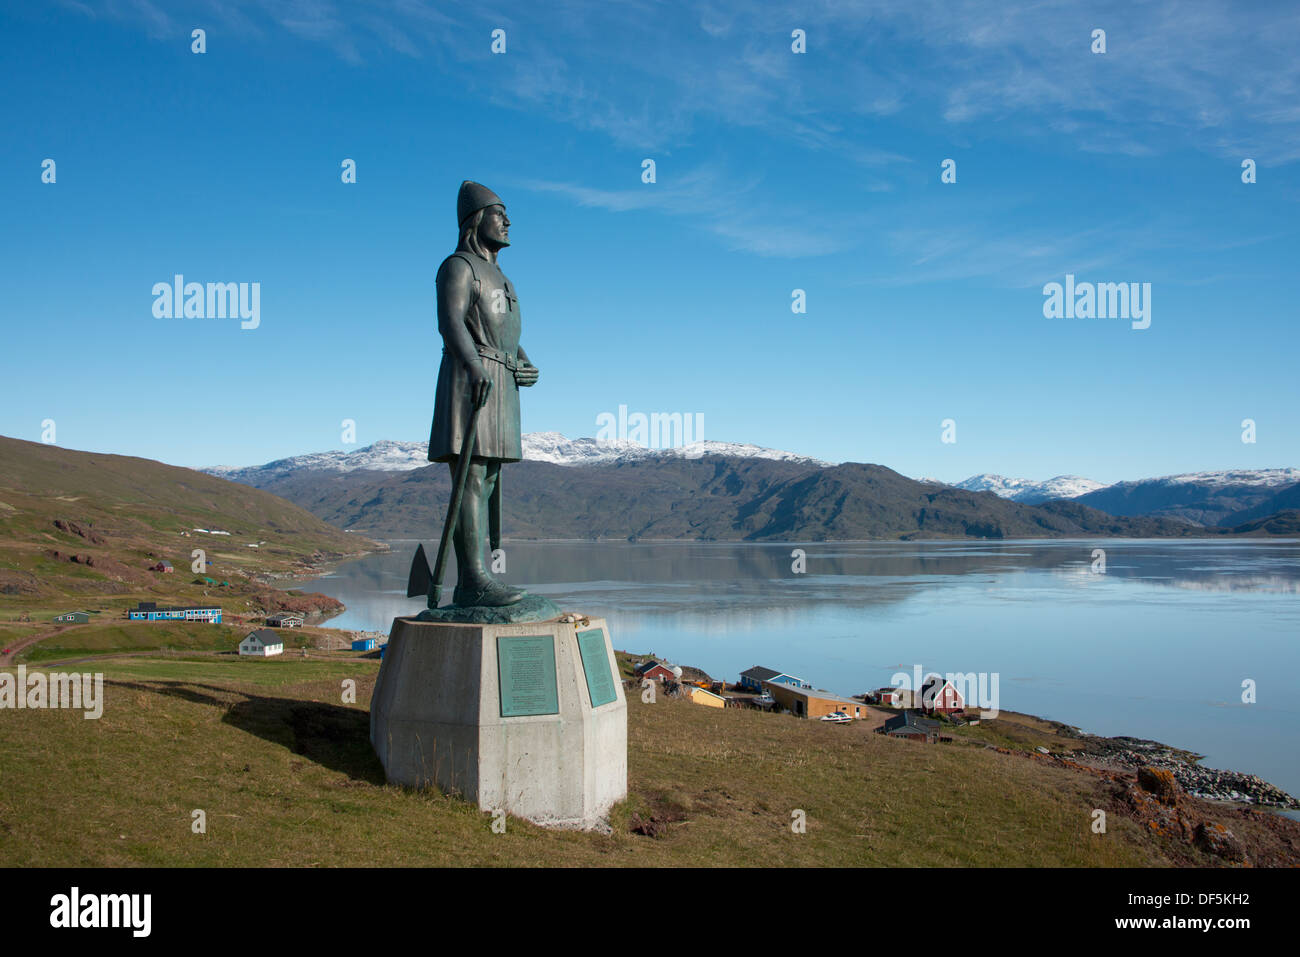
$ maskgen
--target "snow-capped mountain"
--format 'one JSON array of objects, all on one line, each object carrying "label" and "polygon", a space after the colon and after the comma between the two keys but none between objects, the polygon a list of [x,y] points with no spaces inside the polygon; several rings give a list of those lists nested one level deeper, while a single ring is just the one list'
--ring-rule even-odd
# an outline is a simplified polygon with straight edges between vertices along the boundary
[{"label": "snow-capped mountain", "polygon": [[330,451],[305,454],[278,460],[258,466],[239,467],[235,466],[216,466],[203,469],[206,473],[234,481],[246,481],[253,472],[263,478],[271,478],[292,472],[305,471],[348,472],[359,470],[392,471],[410,470],[428,465],[427,455],[428,443],[381,440],[369,446],[352,451]]},{"label": "snow-capped mountain", "polygon": [[1036,504],[1054,499],[1070,499],[1106,487],[1105,483],[1077,476],[1061,475],[1042,481],[1007,477],[991,473],[982,473],[956,483],[954,487],[972,491],[990,491],[1002,498],[1028,504]]},{"label": "snow-capped mountain", "polygon": [[1270,469],[1236,469],[1187,473],[1117,483],[1079,497],[1081,504],[1121,516],[1160,516],[1205,526],[1215,525],[1232,526],[1260,518],[1287,509],[1295,509],[1300,502],[1300,468],[1274,468]]},{"label": "snow-capped mountain", "polygon": [[570,439],[557,432],[526,433],[522,438],[524,458],[531,461],[541,461],[564,465],[598,464],[668,458],[697,458],[707,454],[729,457],[758,458],[825,467],[831,464],[814,458],[748,444],[706,440],[668,449],[652,449],[627,441],[586,438]]},{"label": "snow-capped mountain", "polygon": [[1228,486],[1277,487],[1290,485],[1300,481],[1300,468],[1275,468],[1273,469],[1240,469],[1187,473],[1116,483],[1116,486],[1132,486],[1148,483],[1166,483],[1170,485],[1195,484],[1218,488]]},{"label": "snow-capped mountain", "polygon": [[[1300,497],[1300,468],[1238,469],[1186,473],[1109,485],[1080,476],[1063,475],[1040,481],[982,473],[951,486],[970,491],[990,491],[1002,498],[1024,505],[1035,505],[1054,499],[1071,499],[1113,515],[1166,517],[1199,525],[1231,524],[1259,518],[1285,508],[1295,508]],[[526,460],[573,467],[696,458],[707,455],[779,461],[821,469],[833,465],[814,458],[748,444],[707,440],[676,448],[652,449],[627,441],[609,441],[590,438],[569,439],[556,431],[523,434],[523,455]],[[410,471],[427,466],[427,442],[382,440],[355,451],[331,451],[299,455],[252,467],[219,466],[203,470],[209,474],[257,487],[283,491],[286,484],[311,473],[392,472]],[[947,484],[930,477],[918,480],[938,488]]]},{"label": "snow-capped mountain", "polygon": [[[703,455],[767,459],[824,467],[832,464],[793,453],[746,444],[706,440],[675,448],[651,449],[632,442],[589,438],[570,439],[557,432],[524,433],[522,441],[524,459],[568,466],[591,465],[673,458],[697,458]],[[305,454],[250,467],[216,466],[202,470],[221,478],[258,485],[291,472],[314,471],[342,473],[360,470],[389,471],[413,470],[427,465],[428,442],[381,440],[369,446],[352,451],[331,451]]]},{"label": "snow-capped mountain", "polygon": [[[1236,469],[1187,473],[1107,484],[1079,476],[1061,475],[1042,481],[1007,477],[992,473],[981,473],[957,483],[953,486],[971,491],[990,491],[1002,498],[1026,504],[1036,504],[1055,499],[1080,499],[1086,504],[1119,515],[1165,514],[1167,506],[1185,504],[1192,489],[1199,495],[1212,495],[1216,492],[1227,491],[1243,494],[1253,490],[1264,493],[1271,489],[1281,489],[1300,482],[1300,468],[1274,468],[1270,469]],[[1187,520],[1191,515],[1180,508],[1168,514]],[[1247,493],[1243,506],[1256,503]],[[1166,493],[1176,497],[1166,501]],[[932,479],[920,479],[925,482],[938,482]],[[1134,505],[1135,499],[1143,503],[1139,506]]]}]

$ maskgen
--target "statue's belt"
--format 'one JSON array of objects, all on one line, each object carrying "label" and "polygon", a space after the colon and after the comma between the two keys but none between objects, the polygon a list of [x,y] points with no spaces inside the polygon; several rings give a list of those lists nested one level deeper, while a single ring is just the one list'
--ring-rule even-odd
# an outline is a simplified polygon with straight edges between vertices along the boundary
[{"label": "statue's belt", "polygon": [[[478,356],[488,359],[499,362],[505,366],[509,371],[514,372],[521,368],[517,358],[510,356],[501,350],[481,345],[477,347]],[[444,349],[444,354],[447,354],[448,350]]]}]

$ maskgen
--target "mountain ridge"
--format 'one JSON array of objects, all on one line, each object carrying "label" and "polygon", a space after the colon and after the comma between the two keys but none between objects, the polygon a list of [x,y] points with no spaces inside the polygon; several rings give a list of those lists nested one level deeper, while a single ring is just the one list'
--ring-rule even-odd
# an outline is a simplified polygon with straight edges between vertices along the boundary
[{"label": "mountain ridge", "polygon": [[[1267,521],[1275,512],[1299,504],[1277,492],[1292,470],[1224,470],[1107,486],[1073,475],[1036,482],[983,473],[956,485],[908,478],[880,464],[827,462],[734,442],[666,450],[564,437],[554,432],[524,434],[525,460],[503,469],[505,535],[514,538],[772,540],[790,536],[809,540],[935,537],[1003,538],[1081,535],[1184,536],[1194,533],[1237,534],[1232,527],[1248,521],[1256,524],[1239,534],[1280,534],[1287,521]],[[427,463],[425,443],[384,441],[350,452],[315,453],[242,469],[208,470],[213,474],[261,488],[299,504],[334,526],[381,537],[437,536],[449,489],[448,468]],[[1152,482],[1159,490],[1140,506],[1119,514],[1106,492],[1117,487],[1121,501],[1140,485],[1144,496]],[[1171,506],[1169,494],[1189,502],[1199,496],[1214,499],[1213,510]]]},{"label": "mountain ridge", "polygon": [[[700,458],[624,461],[579,468],[528,460],[503,468],[503,532],[507,538],[615,540],[660,539],[743,541],[1106,536],[1182,537],[1197,531],[1187,523],[1166,519],[1120,518],[1065,500],[1035,506],[1009,501],[991,493],[924,484],[875,463],[847,463],[821,468],[777,460],[704,455]],[[442,464],[406,471],[300,472],[269,477],[264,489],[302,506],[334,526],[381,538],[437,538],[450,489],[450,471]]]},{"label": "mountain ridge", "polygon": [[[1027,504],[1038,504],[1055,499],[1073,499],[1112,488],[1129,488],[1147,483],[1233,487],[1277,488],[1300,482],[1300,468],[1268,468],[1214,470],[1166,475],[1107,484],[1078,475],[1059,475],[1043,480],[1010,477],[990,472],[978,473],[953,484],[927,476],[914,480],[923,483],[972,491],[991,491],[999,497]],[[680,447],[654,450],[633,442],[582,437],[572,440],[556,431],[522,434],[524,460],[568,466],[580,466],[714,456],[776,460],[827,468],[848,463],[833,463],[800,454],[744,443],[707,440]],[[288,457],[253,466],[209,466],[198,471],[258,487],[277,477],[302,469],[326,472],[383,471],[411,471],[428,466],[426,442],[383,439],[351,451],[331,450]]]},{"label": "mountain ridge", "polygon": [[[522,440],[524,460],[574,466],[671,458],[693,459],[708,455],[779,460],[824,467],[834,464],[811,457],[748,444],[706,440],[678,447],[657,450],[627,441],[586,438],[570,439],[557,432],[523,433]],[[254,480],[301,469],[335,472],[367,471],[406,471],[428,466],[427,441],[378,440],[370,445],[351,451],[334,450],[293,456],[254,466],[210,466],[198,470],[219,477],[254,485]]]},{"label": "mountain ridge", "polygon": [[1243,522],[1261,518],[1300,504],[1300,470],[1288,469],[1228,470],[1193,473],[1122,482],[1078,496],[1074,501],[1120,516],[1164,517],[1206,527],[1231,527]]},{"label": "mountain ridge", "polygon": [[1054,499],[1071,499],[1107,486],[1103,483],[1075,475],[1061,475],[1042,481],[1007,477],[994,473],[979,473],[952,486],[970,491],[989,491],[1002,497],[1027,504],[1036,504]]}]

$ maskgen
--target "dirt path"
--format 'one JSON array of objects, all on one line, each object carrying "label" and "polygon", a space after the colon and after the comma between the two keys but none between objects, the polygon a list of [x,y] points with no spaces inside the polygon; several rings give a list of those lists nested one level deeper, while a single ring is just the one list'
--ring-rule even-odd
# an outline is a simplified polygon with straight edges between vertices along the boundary
[{"label": "dirt path", "polygon": [[13,657],[18,653],[42,640],[67,630],[70,625],[60,625],[48,631],[32,635],[19,639],[10,645],[8,654],[0,654],[0,667],[11,665]]}]

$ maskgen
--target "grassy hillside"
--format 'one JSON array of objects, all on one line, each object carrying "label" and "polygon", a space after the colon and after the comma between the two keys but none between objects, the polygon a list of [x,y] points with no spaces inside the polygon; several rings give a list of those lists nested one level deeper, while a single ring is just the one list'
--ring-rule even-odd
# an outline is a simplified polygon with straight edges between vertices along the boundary
[{"label": "grassy hillside", "polygon": [[1234,534],[1258,536],[1270,535],[1294,537],[1300,535],[1300,509],[1287,509],[1276,513],[1235,526],[1232,530]]},{"label": "grassy hillside", "polygon": [[[375,549],[374,543],[331,527],[303,509],[273,495],[200,473],[139,458],[74,451],[0,436],[0,629],[8,629],[10,638],[30,632],[19,619],[25,615],[38,623],[65,611],[96,609],[103,616],[120,616],[122,610],[141,599],[169,603],[215,602],[241,611],[293,599],[271,594],[265,584],[273,578],[303,574],[325,562]],[[193,549],[202,549],[211,566],[196,574],[192,569]],[[163,558],[174,564],[173,574],[148,570]],[[195,528],[226,530],[230,535],[206,535]]]},{"label": "grassy hillside", "polygon": [[70,627],[42,640],[16,657],[16,661],[34,663],[113,653],[130,653],[158,649],[171,649],[187,651],[234,651],[249,629],[228,624],[196,626],[193,622],[137,622],[110,620],[101,623]]},{"label": "grassy hillside", "polygon": [[[364,658],[346,661],[128,658],[96,664],[107,673],[105,712],[98,722],[60,711],[11,711],[0,722],[0,865],[367,866],[468,865],[689,866],[914,866],[1132,866],[1200,863],[1177,842],[1127,815],[1111,781],[966,742],[925,746],[872,734],[863,723],[839,726],[750,711],[718,710],[660,698],[653,706],[629,696],[629,799],[612,814],[613,834],[552,832],[510,818],[505,834],[492,833],[489,816],[452,797],[388,786],[369,745],[367,709],[377,664]],[[1093,808],[1109,809],[1107,834],[1090,832]],[[357,680],[357,703],[342,704],[340,690],[345,678]],[[191,833],[192,810],[206,811],[207,834]],[[1244,818],[1231,822],[1239,834],[1266,826]],[[806,814],[806,834],[790,830],[795,810]]]}]

